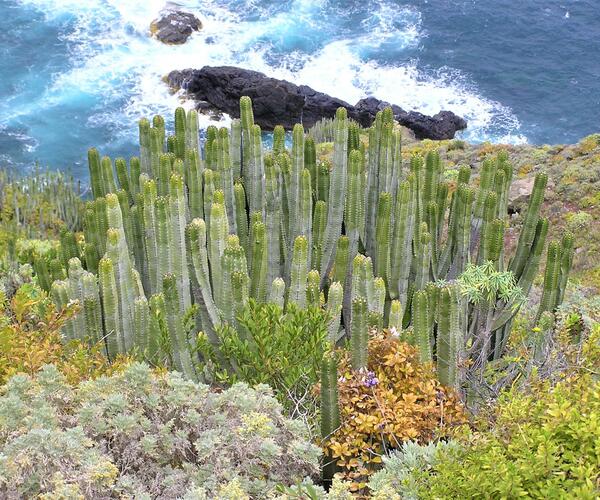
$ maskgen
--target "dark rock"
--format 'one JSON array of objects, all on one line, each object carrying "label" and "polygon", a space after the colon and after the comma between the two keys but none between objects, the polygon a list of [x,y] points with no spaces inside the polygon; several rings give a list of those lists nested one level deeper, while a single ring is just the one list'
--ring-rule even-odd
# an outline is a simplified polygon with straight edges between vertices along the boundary
[{"label": "dark rock", "polygon": [[377,99],[373,97],[368,97],[360,100],[355,106],[360,116],[359,122],[364,123],[371,123],[377,112],[382,110],[387,107],[391,107],[395,118],[399,123],[413,131],[417,139],[427,139],[441,140],[453,138],[456,132],[467,128],[467,122],[462,118],[450,111],[441,111],[434,116],[430,116],[414,111],[407,112],[398,106]]},{"label": "dark rock", "polygon": [[323,117],[334,116],[337,108],[341,106],[352,108],[350,104],[314,90],[306,86],[300,86],[281,80],[270,78],[259,72],[233,67],[204,67],[198,71],[190,69],[171,72],[167,77],[167,82],[171,87],[184,89],[198,101],[207,101],[216,108],[234,117],[239,117],[239,98],[246,95],[252,98],[255,122],[265,129],[272,130],[277,124],[289,129],[296,123],[303,123],[307,128]]},{"label": "dark rock", "polygon": [[390,105],[398,122],[412,130],[418,139],[427,138],[439,140],[453,138],[456,132],[467,127],[465,120],[449,111],[442,111],[432,117],[413,111],[407,112],[399,107],[372,97],[362,99],[354,106],[340,99],[335,98],[304,85],[299,86],[289,82],[268,77],[262,73],[230,66],[216,67],[207,66],[197,70],[189,69],[171,72],[166,79],[171,88],[186,90],[196,101],[206,101],[216,108],[234,117],[239,117],[239,97],[246,95],[252,98],[255,122],[265,129],[271,130],[277,125],[282,125],[288,129],[298,122],[308,128],[321,118],[334,116],[337,108],[341,106],[347,109],[349,117],[355,120],[365,127],[370,126],[379,111]]},{"label": "dark rock", "polygon": [[152,35],[162,42],[168,44],[184,44],[194,31],[199,31],[202,27],[202,23],[197,17],[190,13],[186,12],[169,10],[164,12],[160,18],[153,21],[150,28]]}]

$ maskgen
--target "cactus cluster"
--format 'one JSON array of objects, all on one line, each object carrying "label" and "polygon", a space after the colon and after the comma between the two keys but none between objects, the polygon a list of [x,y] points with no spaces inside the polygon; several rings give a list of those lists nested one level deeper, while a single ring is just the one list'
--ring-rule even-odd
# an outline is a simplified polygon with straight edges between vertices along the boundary
[{"label": "cactus cluster", "polygon": [[[500,294],[472,304],[461,291],[457,280],[471,266],[490,266],[499,273],[509,273],[526,296],[536,276],[545,243],[548,222],[539,216],[547,176],[538,173],[514,257],[505,256],[504,235],[512,170],[506,154],[485,160],[478,185],[470,185],[470,167],[461,167],[455,186],[445,179],[442,161],[437,151],[403,161],[401,137],[389,108],[379,113],[364,145],[358,125],[348,120],[346,111],[341,107],[332,122],[333,160],[318,162],[316,145],[300,124],[293,127],[291,148],[286,149],[284,129],[275,128],[272,151],[264,150],[260,127],[254,123],[251,99],[240,99],[240,117],[228,128],[208,127],[205,140],[200,144],[196,111],[175,110],[175,134],[167,136],[163,118],[139,121],[140,157],[129,160],[102,158],[94,148],[88,153],[93,199],[87,204],[82,248],[69,234],[64,234],[63,252],[69,276],[51,286],[57,302],[79,299],[85,310],[66,335],[86,335],[93,340],[104,339],[109,357],[136,349],[149,360],[164,359],[193,379],[199,371],[193,332],[203,331],[218,350],[215,329],[225,322],[235,326],[237,313],[251,298],[259,302],[323,306],[330,312],[329,339],[333,345],[345,336],[350,337],[353,363],[357,369],[368,365],[367,341],[369,327],[394,327],[401,337],[417,345],[423,361],[436,361],[440,378],[449,385],[457,384],[457,356],[464,346],[485,336],[479,356],[486,360],[500,357],[519,301]],[[562,300],[572,256],[573,240],[567,235],[561,244],[550,244],[540,313],[553,310]]]}]

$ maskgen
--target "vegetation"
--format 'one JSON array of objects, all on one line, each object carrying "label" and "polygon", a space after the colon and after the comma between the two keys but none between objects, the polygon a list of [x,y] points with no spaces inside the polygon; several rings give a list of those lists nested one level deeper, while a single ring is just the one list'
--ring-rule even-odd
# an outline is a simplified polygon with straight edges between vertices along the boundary
[{"label": "vegetation", "polygon": [[318,399],[314,394],[314,386],[319,379],[321,363],[326,344],[328,317],[321,309],[314,307],[303,309],[291,304],[284,313],[278,304],[260,304],[251,299],[236,319],[236,328],[229,325],[222,325],[216,333],[220,343],[216,349],[212,347],[204,335],[199,340],[199,349],[207,363],[204,372],[205,376],[220,384],[231,384],[242,381],[251,385],[268,384],[272,386],[280,401],[292,416],[304,419],[313,426],[317,423]]},{"label": "vegetation", "polygon": [[462,408],[453,390],[440,385],[429,365],[420,365],[417,351],[409,345],[400,341],[395,334],[376,333],[369,342],[369,365],[358,371],[352,369],[347,355],[341,359],[339,370],[339,391],[340,425],[325,441],[325,450],[340,468],[344,478],[351,482],[350,489],[356,492],[364,491],[369,475],[379,467],[386,452],[400,447],[403,442],[411,440],[425,443],[444,437],[452,427],[465,421]]},{"label": "vegetation", "polygon": [[[505,227],[513,169],[502,152],[484,162],[477,187],[469,185],[470,169],[462,167],[452,190],[439,154],[413,155],[408,165],[403,164],[400,132],[394,128],[392,111],[383,110],[368,133],[369,150],[361,140],[359,126],[349,121],[343,108],[336,113],[331,170],[317,167],[314,139],[306,138],[301,125],[294,127],[291,152],[285,149],[284,130],[276,129],[271,153],[264,154],[259,127],[254,125],[250,99],[240,99],[241,118],[228,129],[209,128],[204,146],[204,160],[200,160],[196,112],[175,111],[175,135],[166,137],[163,118],[140,121],[140,158],[113,161],[92,149],[89,153],[93,200],[87,204],[82,246],[73,235],[62,234],[60,251],[68,279],[53,282],[52,295],[59,308],[74,299],[85,305],[83,312],[66,326],[66,337],[105,341],[108,358],[138,350],[149,362],[163,361],[196,381],[204,371],[187,320],[193,315],[192,330],[203,331],[212,349],[219,351],[224,327],[240,328],[236,318],[249,299],[289,307],[324,306],[330,315],[329,340],[334,343],[350,336],[356,356],[365,351],[366,325],[390,326],[390,318],[401,327],[412,326],[413,341],[419,348],[422,361],[434,360],[444,383],[459,387],[482,379],[488,363],[502,358],[514,317],[531,288],[543,253],[549,224],[539,215],[548,176],[538,173],[514,255],[509,259],[505,247]],[[567,233],[560,243],[549,244],[543,295],[537,317],[562,303],[573,256],[573,238]],[[445,281],[470,282],[471,291],[486,284],[473,284],[473,280],[495,279],[493,272],[512,284],[513,295],[505,288],[487,289],[485,296],[463,297],[465,290],[443,288]],[[458,370],[460,352],[469,362],[466,370]],[[45,259],[36,265],[44,276],[49,275]],[[444,314],[436,314],[438,297]]]},{"label": "vegetation", "polygon": [[573,381],[563,382],[552,388],[542,385],[535,393],[527,394],[508,393],[502,396],[494,416],[495,421],[491,430],[478,432],[466,438],[469,444],[442,458],[436,466],[436,474],[424,485],[421,498],[506,498],[526,496],[533,498],[559,498],[567,492],[574,498],[589,499],[597,498],[600,478],[598,436],[600,421],[600,385],[586,376]]},{"label": "vegetation", "polygon": [[[248,98],[241,98],[241,116],[229,129],[209,127],[201,144],[195,111],[176,110],[174,135],[168,135],[162,117],[140,120],[140,155],[129,160],[104,158],[94,149],[89,151],[91,197],[83,202],[79,188],[65,175],[37,172],[37,178],[0,176],[0,490],[6,497],[75,498],[83,497],[345,499],[356,498],[561,498],[575,491],[580,498],[593,498],[599,494],[597,437],[600,268],[592,256],[598,242],[600,141],[593,135],[570,147],[503,147],[459,141],[416,141],[394,122],[390,110],[381,111],[371,129],[362,129],[341,110],[306,133],[300,124],[293,129],[289,148],[283,128],[275,128],[272,149],[266,150]],[[582,193],[572,186],[585,180]],[[571,273],[576,285],[566,288]]]},{"label": "vegetation", "polygon": [[118,374],[70,386],[54,366],[45,366],[36,377],[17,375],[10,380],[0,400],[0,442],[3,452],[0,458],[0,491],[4,497],[89,498],[133,497],[164,498],[221,498],[219,490],[237,490],[266,498],[279,482],[289,484],[317,474],[319,450],[306,439],[302,425],[284,417],[269,388],[263,385],[252,389],[241,383],[219,393],[211,392],[208,387],[184,380],[177,372],[154,376],[147,365],[134,363]]},{"label": "vegetation", "polygon": [[0,293],[0,305],[2,309],[0,315],[0,384],[5,384],[12,375],[23,373],[33,376],[46,364],[54,364],[69,383],[77,383],[82,380],[113,372],[127,363],[125,357],[110,365],[98,347],[91,347],[76,340],[66,343],[61,339],[60,330],[68,319],[76,314],[78,307],[74,304],[59,312],[43,290],[33,283],[26,283],[19,287],[14,296],[9,300]]}]

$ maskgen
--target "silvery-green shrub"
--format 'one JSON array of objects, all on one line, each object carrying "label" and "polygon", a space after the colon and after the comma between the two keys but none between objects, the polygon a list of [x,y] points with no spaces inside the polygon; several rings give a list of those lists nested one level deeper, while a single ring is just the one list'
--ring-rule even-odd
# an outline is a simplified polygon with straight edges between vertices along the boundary
[{"label": "silvery-green shrub", "polygon": [[304,425],[283,416],[281,407],[267,386],[259,385],[253,389],[241,383],[220,392],[211,391],[209,387],[183,379],[178,373],[154,374],[148,366],[135,363],[118,374],[69,386],[54,366],[45,366],[35,378],[18,374],[8,381],[0,398],[0,498],[30,498],[46,494],[51,498],[113,498],[124,497],[147,498],[219,498],[219,492],[241,491],[253,498],[265,498],[274,492],[277,484],[291,485],[318,474],[319,449],[308,441]]}]

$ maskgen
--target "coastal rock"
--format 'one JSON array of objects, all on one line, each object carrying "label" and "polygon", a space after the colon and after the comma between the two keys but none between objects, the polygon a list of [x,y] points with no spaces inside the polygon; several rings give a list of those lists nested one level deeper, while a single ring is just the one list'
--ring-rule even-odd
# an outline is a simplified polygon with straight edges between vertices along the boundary
[{"label": "coastal rock", "polygon": [[309,127],[322,117],[333,116],[337,108],[341,106],[352,108],[350,104],[314,90],[306,86],[298,86],[289,82],[268,77],[262,73],[235,67],[207,67],[197,70],[189,69],[171,72],[167,77],[167,83],[173,88],[186,90],[197,101],[206,101],[216,108],[234,117],[239,117],[239,98],[246,95],[252,98],[255,122],[265,129],[272,130],[277,124],[289,129],[300,122]]},{"label": "coastal rock", "polygon": [[169,10],[164,12],[162,16],[151,23],[150,30],[152,34],[160,41],[166,44],[184,44],[194,31],[199,31],[202,27],[202,23],[196,16],[191,13],[181,11]]},{"label": "coastal rock", "polygon": [[370,97],[361,100],[354,106],[342,100],[317,91],[305,85],[296,85],[287,81],[268,77],[260,72],[229,66],[212,67],[206,66],[200,69],[189,69],[171,72],[165,79],[172,89],[183,89],[197,101],[206,101],[217,109],[234,117],[239,117],[239,97],[246,95],[252,98],[253,102],[255,122],[265,129],[271,130],[277,125],[282,125],[288,129],[301,122],[307,129],[323,117],[334,117],[337,108],[341,106],[347,109],[349,117],[366,127],[371,125],[378,111],[390,105],[396,119],[401,124],[412,130],[419,139],[427,138],[439,140],[453,138],[457,131],[466,128],[467,124],[465,120],[449,111],[442,111],[432,117],[413,111],[407,112],[398,106]]},{"label": "coastal rock", "polygon": [[440,111],[435,116],[430,116],[414,111],[407,112],[398,106],[372,97],[368,97],[359,101],[355,106],[360,116],[359,122],[368,124],[372,122],[377,112],[382,110],[386,107],[391,107],[395,118],[399,123],[413,131],[417,139],[426,139],[441,140],[454,138],[456,132],[467,128],[467,121],[450,111]]}]

